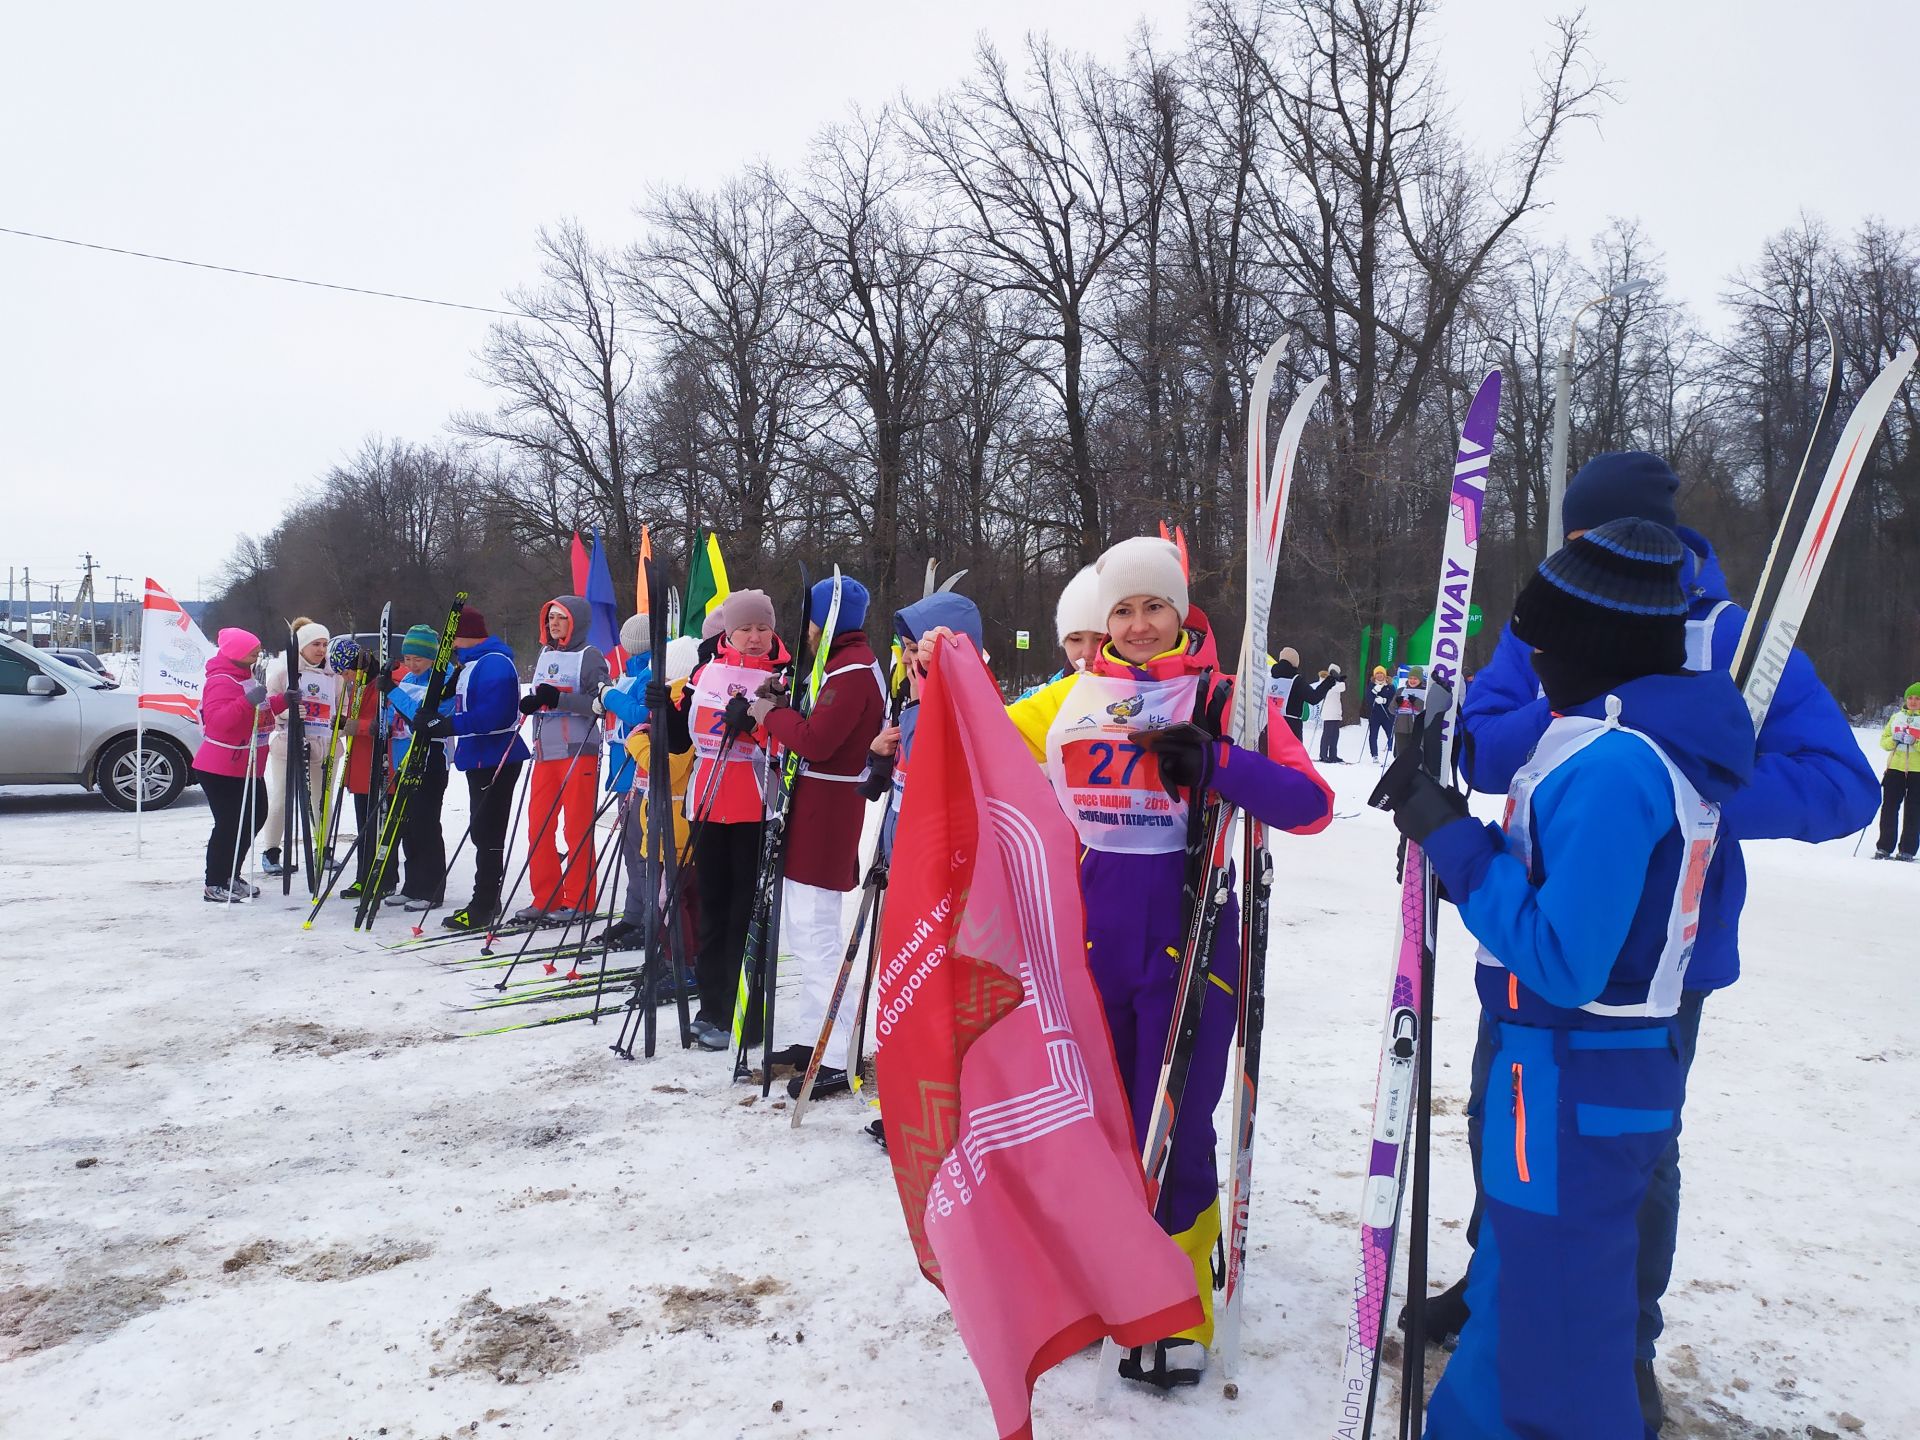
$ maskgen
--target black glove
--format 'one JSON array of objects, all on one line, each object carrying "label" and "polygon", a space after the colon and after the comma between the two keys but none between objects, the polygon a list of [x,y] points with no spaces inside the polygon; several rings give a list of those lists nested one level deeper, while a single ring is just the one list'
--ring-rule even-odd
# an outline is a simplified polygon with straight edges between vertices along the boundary
[{"label": "black glove", "polygon": [[382,695],[389,695],[398,687],[399,681],[389,672],[380,674],[376,680],[376,685]]},{"label": "black glove", "polygon": [[1201,726],[1188,722],[1160,729],[1134,732],[1134,740],[1156,757],[1161,784],[1170,798],[1178,799],[1183,788],[1198,797],[1213,769],[1217,740]]},{"label": "black glove", "polygon": [[732,696],[723,713],[723,723],[727,734],[737,737],[747,734],[755,727],[750,711],[750,702],[744,694]]},{"label": "black glove", "polygon": [[1409,746],[1384,775],[1370,798],[1371,806],[1389,810],[1400,833],[1416,844],[1424,845],[1435,832],[1456,820],[1468,818],[1470,813],[1465,795],[1442,784],[1412,762],[1414,748]]},{"label": "black glove", "polygon": [[519,713],[524,716],[532,716],[542,708],[542,703],[537,692],[523,696],[519,703]]},{"label": "black glove", "polygon": [[652,680],[644,687],[643,698],[650,714],[667,709],[671,703],[670,689],[666,683],[656,680]]},{"label": "black glove", "polygon": [[430,740],[451,738],[454,734],[452,717],[444,715],[437,715],[418,728],[418,733]]},{"label": "black glove", "polygon": [[541,708],[556,708],[560,702],[560,691],[550,683],[543,682],[535,686],[533,694]]}]

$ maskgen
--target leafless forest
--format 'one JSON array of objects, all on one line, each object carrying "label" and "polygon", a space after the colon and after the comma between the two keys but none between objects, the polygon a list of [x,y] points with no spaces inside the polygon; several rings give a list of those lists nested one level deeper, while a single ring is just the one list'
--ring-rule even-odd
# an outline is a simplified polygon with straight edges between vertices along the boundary
[{"label": "leafless forest", "polygon": [[[1580,183],[1554,166],[1569,128],[1602,121],[1615,100],[1577,19],[1539,26],[1537,89],[1525,122],[1491,155],[1468,149],[1452,120],[1423,0],[1202,0],[1176,47],[1141,44],[1111,68],[1033,38],[1015,53],[981,48],[960,86],[823,128],[793,171],[749,166],[713,191],[653,190],[636,197],[632,236],[594,235],[561,218],[540,236],[541,270],[476,356],[493,401],[432,437],[373,437],[232,561],[220,616],[247,623],[302,612],[365,628],[390,598],[402,623],[439,617],[461,586],[511,640],[526,641],[538,599],[565,585],[567,536],[599,526],[627,595],[642,525],[677,575],[697,528],[718,530],[734,581],[792,595],[799,565],[841,563],[889,606],[918,594],[925,559],[967,569],[1003,679],[1033,678],[1051,663],[1052,605],[1063,578],[1112,539],[1174,521],[1190,536],[1196,597],[1237,644],[1246,390],[1260,350],[1287,338],[1274,420],[1305,379],[1332,372],[1298,462],[1272,640],[1297,645],[1308,665],[1355,661],[1359,626],[1387,621],[1410,633],[1431,603],[1455,438],[1467,397],[1490,365],[1507,375],[1477,592],[1488,614],[1483,654],[1523,571],[1543,554],[1554,359],[1581,304],[1628,277],[1652,283],[1582,322],[1572,413],[1572,466],[1600,449],[1655,449],[1682,475],[1681,517],[1719,545],[1736,598],[1749,595],[1820,407],[1833,322],[1841,364],[1840,419],[1904,337],[1920,333],[1920,238],[1864,217],[1799,217],[1748,253],[1729,253],[1717,330],[1667,293],[1657,236],[1622,218],[1579,254],[1541,246],[1530,219],[1553,187]],[[1875,450],[1803,642],[1844,702],[1864,709],[1920,673],[1920,458],[1911,385]],[[1794,216],[1793,176],[1779,176],[1781,212]],[[1033,631],[1034,652],[1015,654],[1015,630]],[[1814,443],[1821,466],[1838,424]]]}]

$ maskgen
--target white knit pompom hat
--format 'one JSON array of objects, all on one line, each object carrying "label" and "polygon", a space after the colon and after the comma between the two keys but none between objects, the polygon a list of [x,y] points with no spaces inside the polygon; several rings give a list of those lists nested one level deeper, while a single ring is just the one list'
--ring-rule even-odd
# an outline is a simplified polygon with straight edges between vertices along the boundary
[{"label": "white knit pompom hat", "polygon": [[1114,607],[1130,596],[1147,595],[1162,598],[1172,603],[1183,620],[1189,609],[1188,584],[1178,549],[1171,541],[1149,537],[1136,537],[1114,544],[1092,566],[1097,576],[1103,631]]},{"label": "white knit pompom hat", "polygon": [[1063,644],[1068,635],[1080,632],[1105,634],[1107,611],[1101,604],[1099,581],[1093,566],[1081,568],[1061,592],[1056,611],[1057,639]]},{"label": "white knit pompom hat", "polygon": [[331,642],[331,634],[327,627],[315,621],[310,621],[297,629],[295,637],[296,649],[303,649],[314,641]]},{"label": "white knit pompom hat", "polygon": [[681,636],[668,641],[665,652],[665,680],[669,683],[688,679],[697,662],[700,642],[691,636]]}]

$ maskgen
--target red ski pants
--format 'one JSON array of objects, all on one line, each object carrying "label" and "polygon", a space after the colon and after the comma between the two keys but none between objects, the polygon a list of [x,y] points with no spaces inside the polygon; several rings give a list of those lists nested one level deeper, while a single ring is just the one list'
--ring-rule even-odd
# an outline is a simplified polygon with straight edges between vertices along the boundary
[{"label": "red ski pants", "polygon": [[[584,755],[574,762],[558,759],[535,763],[528,806],[532,902],[544,909],[570,908],[590,911],[595,902],[595,866],[592,827],[598,791],[598,757]],[[564,823],[567,854],[564,874],[556,838]]]}]

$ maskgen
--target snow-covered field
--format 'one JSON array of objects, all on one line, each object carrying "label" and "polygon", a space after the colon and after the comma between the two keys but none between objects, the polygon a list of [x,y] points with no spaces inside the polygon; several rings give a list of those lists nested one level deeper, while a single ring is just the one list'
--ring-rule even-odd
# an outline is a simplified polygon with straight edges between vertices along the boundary
[{"label": "snow-covered field", "polygon": [[[464,1040],[472,979],[380,945],[404,932],[390,911],[369,941],[334,904],[309,933],[277,889],[230,914],[200,901],[198,871],[209,817],[197,794],[148,820],[138,861],[130,820],[80,792],[0,790],[7,879],[0,893],[0,1089],[0,1435],[15,1437],[693,1436],[991,1436],[984,1396],[936,1292],[915,1270],[883,1154],[859,1131],[869,1112],[848,1098],[821,1101],[796,1134],[783,1099],[729,1084],[730,1058],[666,1047],[654,1062],[616,1060],[604,1024]],[[1920,868],[1851,858],[1852,838],[1820,847],[1753,844],[1743,983],[1710,1002],[1686,1118],[1684,1228],[1661,1365],[1675,1415],[1670,1437],[1920,1434],[1912,1317],[1920,1286],[1912,1216],[1920,1174],[1909,1132],[1919,1080],[1914,969]],[[1034,1418],[1040,1436],[1321,1436],[1332,1431],[1394,907],[1391,822],[1361,806],[1373,766],[1335,767],[1344,818],[1318,839],[1281,839],[1243,1373],[1237,1401],[1213,1381],[1175,1398],[1119,1393],[1096,1409],[1091,1353],[1041,1379]],[[1470,1188],[1461,1116],[1473,1033],[1470,950],[1449,914],[1442,939],[1436,1062],[1435,1285],[1459,1273]],[[463,825],[463,790],[448,792],[448,838]]]}]

